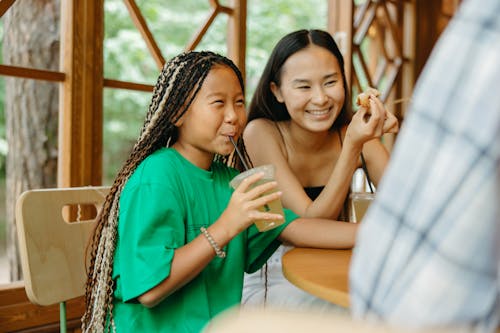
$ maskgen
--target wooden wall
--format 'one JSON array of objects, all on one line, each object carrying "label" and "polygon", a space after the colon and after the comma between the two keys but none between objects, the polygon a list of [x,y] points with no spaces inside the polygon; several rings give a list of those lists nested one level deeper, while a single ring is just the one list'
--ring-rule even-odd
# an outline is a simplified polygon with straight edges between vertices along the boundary
[{"label": "wooden wall", "polygon": [[[47,306],[40,306],[32,304],[29,300],[27,296],[22,282],[17,282],[12,284],[0,286],[0,332],[27,332],[54,333],[59,332],[59,305]],[[84,303],[82,298],[77,298],[67,302],[67,333],[80,332],[80,319],[84,311]]]},{"label": "wooden wall", "polygon": [[415,60],[415,65],[416,75],[418,76],[423,68],[427,59],[431,52],[433,47],[455,12],[462,0],[441,0],[439,1],[416,1],[416,17],[421,19],[416,20],[415,51],[416,49]]}]

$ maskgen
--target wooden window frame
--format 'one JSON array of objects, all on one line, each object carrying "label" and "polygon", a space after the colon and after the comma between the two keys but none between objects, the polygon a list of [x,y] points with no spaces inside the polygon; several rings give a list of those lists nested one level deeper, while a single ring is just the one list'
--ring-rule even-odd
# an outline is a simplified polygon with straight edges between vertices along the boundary
[{"label": "wooden window frame", "polygon": [[[61,0],[61,53],[60,71],[52,71],[5,65],[0,65],[0,75],[48,81],[60,83],[58,187],[71,187],[93,185],[101,185],[102,179],[103,127],[103,88],[127,89],[138,91],[152,91],[153,86],[140,83],[120,81],[103,77],[104,0]],[[58,332],[59,305],[43,307],[29,303],[22,280],[13,283],[0,285],[0,331],[35,330],[39,332]],[[228,6],[222,6],[218,0],[207,0],[211,8],[209,16],[187,46],[185,50],[191,50],[196,47],[217,15],[228,15],[227,40],[228,55],[239,67],[244,75],[245,69],[246,24],[246,0],[230,0]],[[162,67],[165,61],[139,9],[134,0],[123,0],[128,9],[134,23],[143,37],[158,67]],[[78,331],[83,310],[83,297],[67,302],[68,331]],[[15,0],[1,0],[0,5],[0,18],[14,4]]]}]

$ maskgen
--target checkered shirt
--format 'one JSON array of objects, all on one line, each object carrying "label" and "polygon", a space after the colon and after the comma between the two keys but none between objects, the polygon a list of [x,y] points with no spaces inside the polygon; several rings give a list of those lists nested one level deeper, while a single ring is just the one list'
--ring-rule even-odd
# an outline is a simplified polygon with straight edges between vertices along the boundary
[{"label": "checkered shirt", "polygon": [[438,42],[417,84],[409,112],[402,126],[390,163],[382,180],[375,200],[361,225],[351,265],[350,282],[352,313],[355,318],[378,321],[414,328],[457,325],[474,332],[491,332],[497,328],[500,315],[499,286],[500,236],[500,0],[470,0],[463,3]]}]

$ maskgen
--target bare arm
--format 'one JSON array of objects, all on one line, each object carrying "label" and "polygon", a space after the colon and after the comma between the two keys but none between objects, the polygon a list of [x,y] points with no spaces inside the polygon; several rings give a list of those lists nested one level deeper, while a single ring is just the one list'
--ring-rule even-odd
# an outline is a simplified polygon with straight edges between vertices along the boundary
[{"label": "bare arm", "polygon": [[301,184],[288,164],[287,153],[281,136],[276,126],[272,121],[265,119],[256,119],[249,123],[244,130],[243,137],[247,151],[254,165],[273,164],[276,168],[276,173],[275,178],[278,183],[278,187],[283,193],[281,200],[284,206],[303,216],[307,208],[311,203],[311,201],[303,189]]},{"label": "bare arm", "polygon": [[377,186],[381,179],[385,169],[389,160],[389,153],[380,140],[379,138],[366,142],[363,147],[363,152],[370,177],[371,181]]},{"label": "bare arm", "polygon": [[[159,284],[138,297],[139,302],[147,307],[152,307],[156,305],[171,294],[186,284],[198,275],[209,263],[215,256],[214,250],[202,234],[189,243],[175,250],[174,256],[171,265],[170,275]],[[207,229],[221,248],[227,244],[231,237],[219,225],[225,222],[221,222],[212,226]]]},{"label": "bare arm", "polygon": [[378,99],[372,102],[372,110],[378,107],[379,113],[372,112],[371,119],[367,122],[361,122],[367,110],[362,108],[353,119],[350,126],[347,131],[341,153],[327,184],[319,196],[309,206],[304,217],[322,217],[336,219],[341,210],[352,180],[353,173],[359,166],[361,148],[366,162],[371,181],[377,186],[383,174],[389,160],[389,153],[380,140],[380,136],[387,132],[397,132],[397,121],[393,114],[389,115],[389,120],[384,121],[384,111],[382,103]]},{"label": "bare arm", "polygon": [[[389,160],[389,153],[378,137],[363,144],[363,152],[371,179],[377,187],[382,176]],[[396,117],[390,112],[386,111],[385,114],[384,125],[382,134],[389,133],[397,133],[399,129],[399,125]],[[379,108],[385,108],[379,99],[374,99],[372,102],[372,108],[378,107]]]},{"label": "bare arm", "polygon": [[299,247],[329,248],[334,249],[340,249],[351,248],[355,245],[355,240],[358,227],[358,224],[334,221],[324,219],[306,218],[299,218],[288,225],[282,232],[279,237],[280,241]]},{"label": "bare arm", "polygon": [[[262,178],[262,174],[256,174],[244,180],[234,192],[227,207],[216,222],[207,228],[208,231],[220,248],[228,244],[231,239],[244,230],[254,221],[259,219],[270,220],[282,219],[282,215],[260,212],[258,208],[281,196],[280,191],[259,197],[264,193],[276,187],[276,182],[268,182],[248,190],[251,185]],[[138,297],[139,302],[148,307],[153,307],[197,276],[209,263],[215,257],[215,251],[202,233],[189,243],[175,250],[174,256],[171,265],[170,275],[157,285]]]},{"label": "bare arm", "polygon": [[[248,124],[244,133],[245,145],[250,156],[255,165],[273,164],[277,167],[276,179],[283,194],[282,199],[283,205],[303,217],[319,217],[333,219],[337,218],[342,208],[351,183],[352,176],[359,164],[359,157],[364,143],[377,135],[381,135],[383,131],[382,127],[384,116],[383,105],[381,110],[375,109],[367,123],[362,118],[367,112],[366,108],[362,109],[356,115],[347,131],[342,149],[331,174],[323,190],[316,200],[312,201],[305,192],[302,185],[288,164],[287,153],[281,136],[275,124],[269,120],[257,119]],[[370,153],[369,165],[374,171],[376,182],[380,178],[388,158],[388,154],[384,147],[378,141],[378,145],[374,143],[375,148],[366,148]],[[377,156],[380,146],[383,158],[378,162]]]},{"label": "bare arm", "polygon": [[[316,200],[310,204],[303,217],[323,217],[335,219],[339,214],[351,183],[352,176],[358,165],[361,147],[366,161],[371,180],[377,185],[382,176],[389,159],[389,153],[380,141],[380,137],[385,133],[396,133],[398,130],[398,122],[394,115],[386,111],[382,103],[378,98],[369,98],[370,110],[364,107],[360,108],[353,118],[347,129],[341,153],[327,184]],[[369,113],[370,117],[366,118]]]},{"label": "bare arm", "polygon": [[278,186],[283,193],[282,200],[283,205],[301,216],[308,217],[322,217],[335,219],[341,211],[346,194],[350,184],[350,180],[356,167],[361,148],[352,150],[347,148],[342,151],[333,172],[320,197],[313,201],[306,194],[301,183],[289,166],[283,141],[278,130],[273,122],[263,119],[257,119],[248,124],[243,135],[247,151],[255,165],[272,164],[276,165],[276,178]]}]

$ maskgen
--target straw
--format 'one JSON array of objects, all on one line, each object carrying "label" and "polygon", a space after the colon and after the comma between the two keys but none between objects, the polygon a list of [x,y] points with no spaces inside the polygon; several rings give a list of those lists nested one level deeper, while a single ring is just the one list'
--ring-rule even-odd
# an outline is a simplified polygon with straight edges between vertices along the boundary
[{"label": "straw", "polygon": [[[249,170],[249,168],[247,164],[246,164],[243,156],[241,152],[238,148],[237,145],[232,136],[229,136],[229,138],[235,149],[235,150],[239,157],[245,169],[245,170]],[[265,204],[264,207],[265,211],[267,212],[271,210],[268,204]]]},{"label": "straw", "polygon": [[361,158],[362,168],[366,176],[369,188],[371,193],[374,193],[373,186],[372,188],[372,183],[369,175],[365,160],[363,154],[360,155]]},{"label": "straw", "polygon": [[235,149],[235,150],[239,157],[245,169],[246,170],[250,169],[249,168],[247,164],[245,162],[244,158],[232,136],[229,136],[229,138]]},{"label": "straw", "polygon": [[394,100],[387,104],[386,105],[390,106],[395,105],[401,103],[411,102],[411,98],[409,97],[405,97],[407,98],[402,98]]}]

